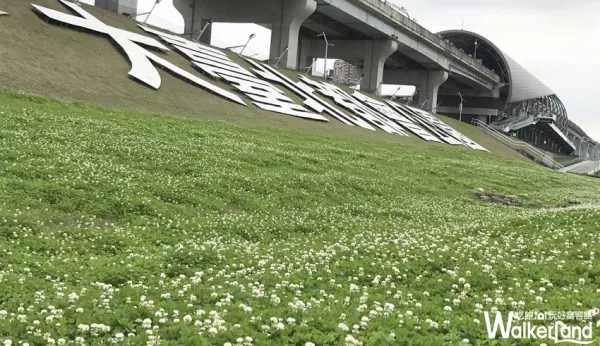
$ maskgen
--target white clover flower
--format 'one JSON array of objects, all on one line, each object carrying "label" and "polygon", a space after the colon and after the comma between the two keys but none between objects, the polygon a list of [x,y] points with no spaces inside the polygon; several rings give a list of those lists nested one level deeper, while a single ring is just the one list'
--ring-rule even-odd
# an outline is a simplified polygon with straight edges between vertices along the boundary
[{"label": "white clover flower", "polygon": [[349,330],[349,327],[344,323],[340,322],[338,325],[338,328],[343,331],[345,332]]},{"label": "white clover flower", "polygon": [[183,321],[186,323],[190,323],[192,320],[192,316],[190,315],[186,315],[183,317]]},{"label": "white clover flower", "polygon": [[584,285],[585,281],[585,279],[584,278],[580,278],[579,280],[579,284],[582,285]]},{"label": "white clover flower", "polygon": [[316,346],[314,343],[310,342],[306,342],[305,345],[306,346]]},{"label": "white clover flower", "polygon": [[359,346],[363,345],[362,342],[361,342],[356,339],[350,334],[348,334],[345,338],[345,342],[346,346]]},{"label": "white clover flower", "polygon": [[449,306],[445,306],[444,309],[445,312],[452,312],[452,308]]}]

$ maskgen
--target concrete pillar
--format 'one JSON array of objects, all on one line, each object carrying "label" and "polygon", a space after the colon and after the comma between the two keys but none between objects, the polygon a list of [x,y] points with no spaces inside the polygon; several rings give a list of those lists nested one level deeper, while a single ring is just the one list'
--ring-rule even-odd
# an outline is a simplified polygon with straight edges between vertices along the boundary
[{"label": "concrete pillar", "polygon": [[[270,58],[275,58],[280,56],[286,46],[290,47],[282,59],[279,65],[291,68],[297,68],[299,30],[304,21],[316,11],[316,0],[263,0],[259,1],[237,0],[173,0],[173,5],[181,14],[184,20],[184,26],[185,32],[194,32],[195,36],[204,26],[207,20],[211,18],[214,22],[241,23],[255,23],[272,29]],[[239,44],[244,44],[251,32],[240,32],[235,41],[239,40]],[[210,40],[211,33],[209,27],[200,40],[206,43]]]},{"label": "concrete pillar", "polygon": [[272,21],[272,28],[270,52],[270,58],[275,59],[280,56],[286,46],[289,48],[280,63],[284,67],[295,69],[302,67],[298,65],[299,43],[299,35],[300,27],[307,18],[315,12],[317,4],[315,0],[286,0],[280,2],[280,16]]},{"label": "concrete pillar", "polygon": [[119,0],[118,5],[118,9],[117,13],[120,14],[126,13],[127,14],[133,15],[137,14],[138,0]]},{"label": "concrete pillar", "polygon": [[398,43],[393,40],[376,40],[372,41],[369,41],[371,46],[370,49],[365,46],[364,57],[364,63],[363,72],[364,76],[361,82],[361,90],[371,92],[379,93],[381,85],[384,79],[384,65],[386,61],[398,48]]},{"label": "concrete pillar", "polygon": [[412,85],[416,86],[418,91],[417,98],[417,106],[425,104],[423,108],[434,113],[435,113],[438,101],[438,92],[440,87],[448,78],[448,73],[443,70],[391,70],[385,72],[385,79],[387,84],[393,84]]}]

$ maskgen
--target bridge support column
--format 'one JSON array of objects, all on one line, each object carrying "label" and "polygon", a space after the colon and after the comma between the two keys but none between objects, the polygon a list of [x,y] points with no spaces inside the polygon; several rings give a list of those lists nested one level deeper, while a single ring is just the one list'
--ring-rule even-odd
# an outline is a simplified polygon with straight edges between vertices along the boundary
[{"label": "bridge support column", "polygon": [[[270,52],[270,59],[279,57],[286,46],[290,48],[281,59],[280,66],[297,69],[299,31],[301,26],[306,19],[316,11],[316,0],[263,0],[259,1],[237,0],[173,0],[173,6],[183,15],[185,32],[193,32],[190,36],[195,37],[205,25],[209,18],[215,22],[238,23],[256,23],[272,29]],[[239,44],[243,44],[251,33],[241,32],[235,41],[239,40]],[[209,42],[211,34],[208,30],[203,35],[201,39],[205,43]]]},{"label": "bridge support column", "polygon": [[574,152],[577,157],[580,157],[580,151],[581,141],[579,137],[575,136],[572,142],[573,142],[574,145],[576,149],[575,148],[575,152]]},{"label": "bridge support column", "polygon": [[413,85],[417,87],[417,100],[418,106],[424,105],[423,108],[434,113],[437,111],[437,106],[438,92],[440,87],[448,78],[448,73],[443,70],[396,70],[392,71],[386,71],[386,83],[391,84]]},{"label": "bridge support column", "polygon": [[280,2],[281,10],[281,15],[273,21],[272,28],[270,54],[270,59],[275,59],[279,57],[287,46],[288,50],[283,57],[281,65],[289,68],[296,69],[303,66],[298,66],[299,44],[299,35],[300,27],[307,18],[315,12],[317,4],[315,0],[288,0]]},{"label": "bridge support column", "polygon": [[374,41],[369,41],[371,46],[370,49],[365,45],[365,51],[363,72],[364,76],[361,82],[361,90],[371,92],[379,93],[384,76],[384,65],[386,61],[398,48],[398,43],[393,40],[384,40],[378,41],[372,40]]}]

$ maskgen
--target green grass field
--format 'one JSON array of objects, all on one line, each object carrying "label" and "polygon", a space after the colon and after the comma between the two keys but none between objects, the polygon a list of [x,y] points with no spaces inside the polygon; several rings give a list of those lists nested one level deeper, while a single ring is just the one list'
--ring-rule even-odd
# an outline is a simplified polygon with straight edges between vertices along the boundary
[{"label": "green grass field", "polygon": [[[512,344],[507,341],[488,341],[482,311],[532,311],[587,310],[600,305],[600,266],[595,257],[599,241],[598,180],[559,173],[531,164],[490,154],[445,146],[417,147],[260,127],[242,127],[216,121],[187,119],[62,102],[5,91],[0,93],[0,316],[0,338],[16,344],[46,345],[54,343],[104,344],[223,345],[360,345]],[[525,208],[486,204],[474,199],[468,191],[477,186],[496,192],[518,194],[525,202]],[[541,207],[575,200],[584,204],[565,209]]]},{"label": "green grass field", "polygon": [[[600,179],[555,172],[535,164],[474,127],[446,117],[438,117],[491,152],[487,153],[346,126],[336,121],[318,123],[234,105],[162,72],[163,86],[157,92],[127,78],[128,63],[107,38],[44,22],[31,11],[28,1],[3,0],[0,9],[11,14],[0,19],[0,237],[0,344],[7,345],[298,345],[537,345],[548,340],[489,340],[483,312],[587,311],[600,307],[600,264],[595,256],[600,246]],[[483,203],[469,192],[478,186],[492,192],[518,195],[525,202],[522,208]],[[94,8],[86,8],[105,23],[140,33],[132,20]],[[173,52],[161,56],[192,72],[189,62]],[[65,11],[57,0],[34,0],[35,4]],[[600,342],[600,317],[593,317],[594,339]],[[296,72],[284,71],[294,79]],[[577,202],[568,208],[557,206]]]}]

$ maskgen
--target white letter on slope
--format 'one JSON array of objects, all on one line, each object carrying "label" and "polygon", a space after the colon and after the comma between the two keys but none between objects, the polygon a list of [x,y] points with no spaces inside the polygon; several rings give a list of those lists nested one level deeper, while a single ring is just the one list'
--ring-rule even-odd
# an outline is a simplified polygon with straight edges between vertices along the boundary
[{"label": "white letter on slope", "polygon": [[136,44],[137,43],[167,51],[169,49],[152,38],[127,31],[106,25],[79,6],[73,3],[64,0],[60,0],[64,5],[69,7],[83,17],[83,18],[32,4],[36,10],[51,19],[57,21],[108,35],[121,47],[130,60],[131,65],[130,76],[153,88],[158,89],[161,84],[161,79],[158,72],[151,62],[152,61],[162,66],[177,75],[188,80],[202,88],[206,89],[221,96],[222,97],[234,102],[244,105],[245,104],[238,95],[218,87],[188,72],[153,54]]},{"label": "white letter on slope", "polygon": [[214,48],[143,26],[139,25],[144,31],[158,35],[163,40],[174,46],[176,50],[190,60],[196,68],[211,77],[228,83],[251,99],[256,106],[264,110],[293,116],[308,119],[327,122],[327,118],[312,112],[302,106],[298,105],[283,92],[271,84],[258,78],[249,71],[233,61],[224,53]]}]

